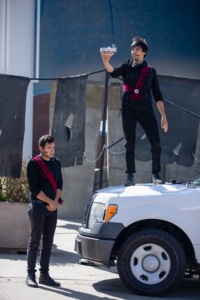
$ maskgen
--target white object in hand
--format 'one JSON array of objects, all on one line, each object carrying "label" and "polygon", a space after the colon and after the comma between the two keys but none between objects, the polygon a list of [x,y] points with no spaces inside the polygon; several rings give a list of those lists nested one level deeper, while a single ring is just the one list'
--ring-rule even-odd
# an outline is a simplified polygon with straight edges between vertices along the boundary
[{"label": "white object in hand", "polygon": [[100,51],[109,52],[115,52],[116,54],[117,50],[117,46],[114,45],[116,44],[112,44],[112,47],[108,46],[109,47],[102,47],[101,46]]}]

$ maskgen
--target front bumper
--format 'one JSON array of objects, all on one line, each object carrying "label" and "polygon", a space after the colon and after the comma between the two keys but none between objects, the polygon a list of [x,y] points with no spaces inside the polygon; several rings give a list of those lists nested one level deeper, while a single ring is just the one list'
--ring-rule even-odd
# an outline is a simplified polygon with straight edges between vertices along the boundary
[{"label": "front bumper", "polygon": [[113,247],[118,236],[124,228],[123,224],[115,223],[106,223],[100,224],[96,223],[92,229],[87,229],[83,227],[80,228],[75,241],[75,251],[79,254],[84,258],[97,264],[102,266],[109,267]]},{"label": "front bumper", "polygon": [[80,235],[81,234],[78,234],[75,240],[75,251],[81,255],[82,257],[94,262],[99,265],[102,265],[106,267],[109,267],[110,256],[113,246],[115,242],[114,240],[107,240],[97,239]]}]

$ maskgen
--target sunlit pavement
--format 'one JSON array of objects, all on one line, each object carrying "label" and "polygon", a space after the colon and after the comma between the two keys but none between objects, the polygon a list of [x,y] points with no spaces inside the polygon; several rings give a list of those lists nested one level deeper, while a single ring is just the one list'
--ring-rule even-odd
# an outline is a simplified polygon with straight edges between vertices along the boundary
[{"label": "sunlit pavement", "polygon": [[[79,263],[80,256],[74,250],[74,243],[77,231],[80,223],[75,221],[67,221],[59,220],[56,231],[51,259],[50,274],[53,278],[61,283],[61,287],[55,288],[41,285],[37,288],[33,288],[27,287],[25,283],[26,275],[26,254],[0,254],[0,300],[38,300],[42,299],[53,300],[70,299],[93,300],[101,299],[106,300],[110,299],[139,300],[150,299],[148,300],[159,299],[200,300],[200,280],[194,279],[184,280],[180,287],[163,297],[147,297],[135,295],[125,287],[119,278],[116,266],[107,269],[96,266],[92,266]],[[38,279],[39,270],[36,275]]]}]

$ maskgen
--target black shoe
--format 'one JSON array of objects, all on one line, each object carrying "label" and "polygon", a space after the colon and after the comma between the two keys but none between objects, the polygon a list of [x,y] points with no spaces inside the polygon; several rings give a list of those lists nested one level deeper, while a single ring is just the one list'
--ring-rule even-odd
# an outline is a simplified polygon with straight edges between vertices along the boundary
[{"label": "black shoe", "polygon": [[152,182],[155,184],[163,184],[164,183],[160,175],[158,174],[160,173],[152,173]]},{"label": "black shoe", "polygon": [[39,283],[42,284],[50,286],[60,286],[60,284],[61,283],[57,282],[50,277],[48,273],[42,274],[44,273],[41,273],[39,279]]},{"label": "black shoe", "polygon": [[124,185],[125,186],[131,186],[135,185],[134,178],[134,176],[131,172],[129,175],[128,173],[127,179]]},{"label": "black shoe", "polygon": [[37,288],[38,286],[38,285],[35,279],[35,274],[31,274],[27,276],[26,280],[26,284],[27,286]]}]

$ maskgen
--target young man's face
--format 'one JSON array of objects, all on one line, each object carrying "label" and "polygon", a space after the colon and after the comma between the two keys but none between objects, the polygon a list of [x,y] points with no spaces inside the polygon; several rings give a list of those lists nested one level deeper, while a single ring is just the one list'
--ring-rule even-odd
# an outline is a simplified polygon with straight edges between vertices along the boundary
[{"label": "young man's face", "polygon": [[48,160],[54,156],[55,150],[55,144],[54,142],[52,143],[46,143],[44,147],[44,148],[40,146],[39,147],[40,152],[43,159]]},{"label": "young man's face", "polygon": [[136,62],[139,61],[137,62],[142,62],[144,59],[144,57],[146,53],[144,52],[143,51],[141,47],[139,46],[134,46],[136,47],[132,47],[131,50],[131,54],[133,58]]}]

